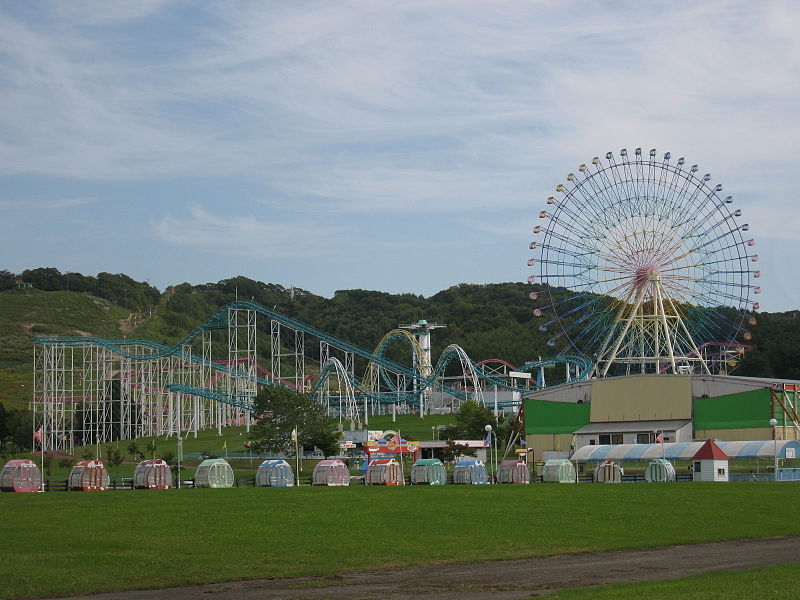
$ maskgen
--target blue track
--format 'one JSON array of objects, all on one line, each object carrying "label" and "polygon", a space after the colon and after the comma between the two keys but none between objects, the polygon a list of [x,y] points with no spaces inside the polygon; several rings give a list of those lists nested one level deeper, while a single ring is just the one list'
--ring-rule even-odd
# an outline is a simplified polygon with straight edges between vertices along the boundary
[{"label": "blue track", "polygon": [[[433,387],[435,383],[445,372],[450,362],[458,356],[456,351],[443,353],[430,376],[425,376],[411,368],[386,358],[386,348],[395,338],[388,338],[376,353],[337,337],[271,309],[250,301],[235,301],[224,306],[174,345],[169,346],[142,339],[109,340],[96,337],[36,337],[37,344],[82,347],[94,345],[103,347],[120,356],[139,361],[147,361],[173,356],[182,356],[188,360],[219,372],[230,373],[238,377],[253,379],[260,385],[282,385],[268,379],[250,376],[227,365],[209,361],[195,354],[183,355],[182,349],[190,344],[205,331],[229,328],[228,311],[232,309],[246,309],[314,337],[342,351],[353,354],[380,367],[382,378],[391,391],[380,393],[370,392],[357,380],[350,375],[352,385],[359,396],[386,403],[415,401],[421,391]],[[587,357],[576,355],[560,355],[542,360],[527,363],[521,367],[520,371],[532,371],[540,367],[568,363],[579,367],[581,375],[569,381],[585,379],[593,365]],[[196,395],[235,406],[250,409],[251,401],[244,397],[231,397],[220,392],[171,383],[167,388],[176,393]],[[514,387],[508,379],[487,372],[481,367],[470,361],[477,376],[490,384],[507,390],[526,391],[531,389]],[[387,373],[403,376],[409,386],[418,391],[398,390]],[[325,366],[318,380],[315,391],[336,371],[330,364]],[[444,391],[457,397],[465,398],[465,392],[443,384]],[[132,346],[147,348],[150,352],[138,352],[131,350]]]}]

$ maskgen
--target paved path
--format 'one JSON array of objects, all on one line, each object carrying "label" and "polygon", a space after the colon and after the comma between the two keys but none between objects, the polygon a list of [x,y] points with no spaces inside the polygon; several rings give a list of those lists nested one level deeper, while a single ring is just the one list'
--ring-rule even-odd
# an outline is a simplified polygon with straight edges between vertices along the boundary
[{"label": "paved path", "polygon": [[408,598],[431,598],[439,600],[514,600],[549,594],[559,589],[625,582],[665,580],[712,571],[744,569],[800,560],[800,536],[781,537],[590,554],[569,555],[545,558],[417,567],[408,569],[353,573],[334,577],[254,580],[153,590],[108,593],[83,597],[92,600],[185,600],[191,598],[205,598],[212,600],[340,599],[344,600]]}]

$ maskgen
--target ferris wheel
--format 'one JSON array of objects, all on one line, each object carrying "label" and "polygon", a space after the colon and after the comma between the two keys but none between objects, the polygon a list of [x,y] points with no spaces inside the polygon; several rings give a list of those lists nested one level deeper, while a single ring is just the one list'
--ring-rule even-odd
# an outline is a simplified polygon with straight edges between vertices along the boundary
[{"label": "ferris wheel", "polygon": [[713,346],[742,351],[742,342],[752,338],[746,327],[757,324],[752,313],[760,307],[752,298],[762,290],[754,281],[761,273],[751,268],[758,259],[747,233],[750,225],[738,223],[742,211],[731,208],[732,196],[722,196],[722,185],[711,183],[711,174],[700,174],[698,165],[687,166],[683,157],[673,161],[670,152],[657,159],[654,148],[647,157],[638,147],[630,157],[625,149],[579,166],[547,201],[546,209],[541,211],[530,248],[535,254],[527,263],[536,270],[528,281],[543,286],[530,294],[535,303],[534,315],[541,318],[540,331],[549,333],[548,345],[592,357],[596,376],[638,373],[663,373],[712,372],[708,349]]}]

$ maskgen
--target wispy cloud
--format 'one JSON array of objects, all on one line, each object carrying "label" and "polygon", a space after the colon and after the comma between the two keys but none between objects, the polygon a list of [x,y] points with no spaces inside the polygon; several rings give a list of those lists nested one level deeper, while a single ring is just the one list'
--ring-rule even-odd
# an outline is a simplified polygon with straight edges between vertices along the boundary
[{"label": "wispy cloud", "polygon": [[43,199],[31,199],[27,200],[15,199],[6,199],[0,198],[0,211],[19,212],[25,212],[32,211],[36,212],[54,210],[55,211],[74,208],[87,205],[97,201],[93,198],[65,198]]},{"label": "wispy cloud", "polygon": [[333,228],[302,222],[286,222],[261,220],[252,216],[241,216],[225,214],[215,214],[196,206],[191,208],[188,215],[181,217],[166,216],[152,223],[154,234],[168,244],[199,249],[208,253],[219,253],[235,257],[261,258],[310,257],[324,255],[331,247],[344,239],[345,232]]}]

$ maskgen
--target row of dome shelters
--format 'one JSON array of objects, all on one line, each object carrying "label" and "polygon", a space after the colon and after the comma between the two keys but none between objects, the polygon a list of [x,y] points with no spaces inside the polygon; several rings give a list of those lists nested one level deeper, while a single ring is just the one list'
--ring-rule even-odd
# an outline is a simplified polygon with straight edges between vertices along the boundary
[{"label": "row of dome shelters", "polygon": [[678,443],[710,439],[725,441],[771,440],[800,440],[800,418],[798,412],[800,397],[800,381],[754,378],[723,375],[632,375],[627,376],[587,380],[544,389],[527,395],[523,405],[526,443],[537,460],[568,457],[575,451],[585,446],[633,444]]},{"label": "row of dome shelters", "polygon": [[[0,473],[0,490],[12,492],[36,492],[43,490],[41,473],[37,465],[29,459],[16,459],[7,462]],[[74,465],[67,480],[67,489],[74,491],[101,491],[109,489],[110,479],[104,464],[98,460],[84,460]],[[168,489],[174,487],[171,467],[163,459],[141,461],[135,469],[132,487],[139,489]],[[207,459],[197,467],[193,481],[193,487],[218,488],[234,487],[235,480],[232,466],[225,459]],[[295,475],[287,461],[278,459],[261,462],[252,484],[258,487],[290,487],[295,485]],[[371,460],[362,481],[367,485],[405,485],[405,478],[401,464],[391,457]],[[352,479],[349,467],[340,458],[319,461],[312,472],[311,485],[328,486],[348,486]],[[412,466],[409,483],[420,485],[445,485],[449,480],[443,463],[437,459],[419,459]],[[487,484],[491,481],[485,464],[479,459],[464,459],[455,464],[452,475],[452,484]],[[518,460],[507,460],[499,465],[496,476],[497,483],[521,484],[530,483],[530,472],[526,463]]]}]

